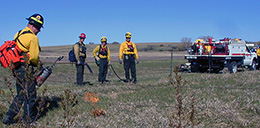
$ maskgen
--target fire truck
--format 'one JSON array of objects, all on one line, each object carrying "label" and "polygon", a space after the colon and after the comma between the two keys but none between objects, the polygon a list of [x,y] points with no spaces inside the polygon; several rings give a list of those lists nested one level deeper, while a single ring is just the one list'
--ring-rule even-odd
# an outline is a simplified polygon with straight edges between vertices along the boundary
[{"label": "fire truck", "polygon": [[186,58],[189,62],[191,67],[191,72],[212,72],[217,73],[224,69],[226,67],[227,67],[230,73],[236,73],[240,67],[243,68],[247,68],[250,70],[255,70],[258,65],[257,53],[251,51],[247,46],[245,41],[240,39],[235,39],[225,38],[218,41],[216,41],[211,38],[206,41],[202,40],[203,39],[198,39],[194,42],[193,43],[192,47],[188,50],[189,55],[185,55],[185,60]]}]

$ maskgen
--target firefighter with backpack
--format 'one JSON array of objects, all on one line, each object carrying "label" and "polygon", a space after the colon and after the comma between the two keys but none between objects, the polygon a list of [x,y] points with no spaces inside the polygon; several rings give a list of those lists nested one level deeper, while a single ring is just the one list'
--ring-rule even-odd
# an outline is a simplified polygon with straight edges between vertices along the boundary
[{"label": "firefighter with backpack", "polygon": [[[131,82],[135,84],[137,80],[136,77],[136,62],[137,64],[139,63],[136,45],[131,40],[131,34],[132,33],[128,32],[125,34],[126,40],[120,45],[119,54],[119,62],[121,65],[123,61],[124,65],[124,68],[125,72],[126,82]],[[131,78],[130,80],[129,69],[131,72]]]},{"label": "firefighter with backpack", "polygon": [[87,61],[86,52],[86,47],[84,43],[85,37],[86,39],[86,35],[85,33],[81,33],[79,37],[79,42],[75,43],[73,47],[76,61],[76,67],[77,71],[76,76],[76,81],[77,85],[81,86],[84,85],[83,81],[84,69],[84,65]]},{"label": "firefighter with backpack", "polygon": [[[40,50],[39,41],[37,35],[43,27],[44,21],[43,17],[39,14],[34,14],[27,18],[28,22],[27,26],[22,30],[17,33],[16,34],[14,38],[17,43],[18,47],[24,52],[22,53],[28,55],[28,62],[22,61],[20,61],[20,64],[15,66],[13,70],[14,75],[16,78],[16,86],[17,94],[11,104],[7,113],[6,112],[6,116],[3,121],[4,124],[9,124],[14,123],[14,118],[19,112],[21,107],[23,106],[24,112],[24,114],[22,118],[25,123],[31,123],[35,121],[36,120],[37,110],[36,105],[35,107],[36,101],[36,82],[33,78],[34,75],[33,75],[36,71],[36,67],[41,65],[40,63],[39,54]],[[28,76],[32,78],[28,80],[25,80],[29,77]],[[27,93],[22,93],[25,92]]]},{"label": "firefighter with backpack", "polygon": [[110,55],[110,51],[108,47],[107,46],[107,38],[103,36],[101,39],[101,44],[96,47],[93,51],[93,56],[95,59],[97,66],[99,66],[99,71],[98,80],[100,84],[104,84],[102,83],[107,82],[106,77],[107,72],[108,70],[108,66],[110,63],[111,58]]}]

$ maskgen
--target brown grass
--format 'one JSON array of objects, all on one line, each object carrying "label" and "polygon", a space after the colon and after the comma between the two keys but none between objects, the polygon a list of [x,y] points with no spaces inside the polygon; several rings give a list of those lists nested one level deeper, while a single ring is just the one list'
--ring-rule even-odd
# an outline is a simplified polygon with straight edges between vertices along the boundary
[{"label": "brown grass", "polygon": [[[43,86],[48,85],[48,90],[45,95],[49,97],[64,95],[64,89],[70,89],[73,94],[77,94],[78,102],[74,107],[77,111],[77,115],[72,117],[75,118],[74,127],[83,127],[87,126],[94,127],[165,127],[169,126],[169,119],[173,113],[177,113],[174,88],[169,84],[170,64],[170,60],[153,60],[141,61],[137,68],[137,74],[138,82],[136,85],[132,84],[128,84],[118,81],[118,79],[112,72],[109,79],[110,83],[99,86],[97,81],[98,69],[94,62],[89,62],[94,74],[90,74],[86,68],[85,71],[84,80],[93,83],[93,85],[77,86],[74,83],[76,79],[75,70],[75,64],[57,64],[52,74]],[[224,72],[219,74],[207,73],[179,73],[188,84],[183,89],[183,95],[186,96],[183,100],[183,108],[188,110],[192,107],[190,103],[192,96],[196,97],[193,102],[195,110],[194,113],[195,117],[194,122],[201,122],[197,127],[260,127],[260,111],[259,107],[260,101],[260,81],[260,70],[255,71],[249,71],[239,72],[235,74],[231,74]],[[36,126],[39,127],[60,127],[64,120],[62,116],[63,112],[61,106],[49,110],[46,115],[38,120]],[[85,102],[82,97],[88,92],[93,92],[98,94],[99,101],[95,104],[106,111],[106,116],[94,118],[91,112],[92,108],[91,103]],[[0,95],[0,103],[3,109],[6,109],[1,112],[7,111],[9,105],[7,101],[11,94],[1,83],[0,88],[5,91],[5,95]],[[119,65],[117,61],[112,63],[119,76],[124,77],[123,65]],[[174,66],[187,62],[186,60],[173,59]],[[2,77],[6,76],[8,71],[5,69],[1,68],[0,75]],[[46,126],[47,121],[51,123]],[[7,78],[12,80],[12,76]],[[38,90],[42,91],[43,87]],[[58,102],[59,105],[62,103]],[[0,126],[4,127],[5,125]]]},{"label": "brown grass", "polygon": [[[138,50],[138,54],[140,58],[140,60],[153,60],[164,59],[162,60],[168,59],[171,55],[169,51],[169,47],[173,46],[177,46],[176,47],[183,45],[180,43],[136,43],[137,48]],[[72,48],[73,43],[72,45],[57,46],[53,46],[41,47],[42,51],[40,53],[40,57],[43,62],[49,62],[54,61],[54,58],[56,58],[60,56],[64,56],[66,58],[61,61],[62,62],[68,62],[68,53]],[[110,49],[111,53],[111,57],[112,61],[117,61],[118,59],[118,53],[120,45],[121,44],[108,44],[108,46]],[[87,58],[89,62],[94,62],[92,51],[93,51],[95,47],[99,45],[100,44],[88,44],[86,45],[87,49]],[[188,53],[185,51],[174,51],[174,56],[179,58],[183,58],[184,54]],[[153,50],[145,51],[143,49],[151,46],[154,48]]]}]

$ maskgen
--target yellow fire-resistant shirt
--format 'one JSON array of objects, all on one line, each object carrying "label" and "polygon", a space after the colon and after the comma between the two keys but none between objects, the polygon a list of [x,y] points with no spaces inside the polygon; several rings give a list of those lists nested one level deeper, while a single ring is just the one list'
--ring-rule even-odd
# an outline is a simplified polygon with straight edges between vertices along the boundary
[{"label": "yellow fire-resistant shirt", "polygon": [[85,60],[86,62],[87,60],[86,52],[84,53],[80,51],[83,51],[82,47],[81,49],[79,45],[82,45],[80,46],[85,47],[85,44],[81,42],[77,42],[79,43],[74,44],[73,49],[74,47],[74,52],[76,60],[76,61],[80,61],[80,57],[79,59],[80,55],[82,57],[86,57]]},{"label": "yellow fire-resistant shirt", "polygon": [[[108,62],[109,61],[111,60],[109,47],[101,45],[99,45],[93,50],[93,57],[95,58],[97,55],[98,52],[99,58],[107,58]],[[107,55],[106,56],[104,55],[99,54],[100,50],[102,50],[102,48],[106,48],[107,52]],[[101,46],[101,49],[100,47]]]},{"label": "yellow fire-resistant shirt", "polygon": [[[28,54],[29,58],[29,64],[32,64],[37,66],[39,64],[40,58],[39,60],[39,55],[40,49],[39,42],[38,38],[32,30],[28,27],[27,27],[20,32],[21,33],[23,33],[25,31],[29,31],[32,33],[26,33],[19,36],[18,38],[22,44],[22,46],[17,40],[17,44],[20,49],[24,52]],[[16,38],[18,33],[16,33],[14,37],[14,39]]]},{"label": "yellow fire-resistant shirt", "polygon": [[[131,41],[129,42],[126,41],[124,42],[120,45],[119,54],[119,59],[123,59],[123,55],[126,54],[130,55],[131,54],[135,54],[135,58],[137,59],[140,57],[138,57],[136,45]],[[130,51],[129,45],[132,45],[133,49],[133,52]]]}]

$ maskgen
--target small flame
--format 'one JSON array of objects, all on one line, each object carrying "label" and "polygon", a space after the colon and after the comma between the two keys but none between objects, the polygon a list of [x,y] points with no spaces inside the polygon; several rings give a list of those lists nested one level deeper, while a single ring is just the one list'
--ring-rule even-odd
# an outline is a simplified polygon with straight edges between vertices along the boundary
[{"label": "small flame", "polygon": [[100,109],[94,104],[99,101],[99,99],[96,93],[90,92],[89,92],[85,94],[83,98],[85,99],[85,103],[86,102],[90,101],[92,104],[93,110],[91,112],[94,117],[97,117],[102,115],[106,115],[106,112],[102,109],[100,107]]},{"label": "small flame", "polygon": [[106,112],[102,109],[95,109],[91,111],[94,117],[103,116],[101,115],[106,115]]},{"label": "small flame", "polygon": [[96,93],[90,92],[86,93],[84,96],[85,102],[89,102],[88,101],[92,102],[92,104],[95,104],[98,100],[99,102],[99,99]]}]

